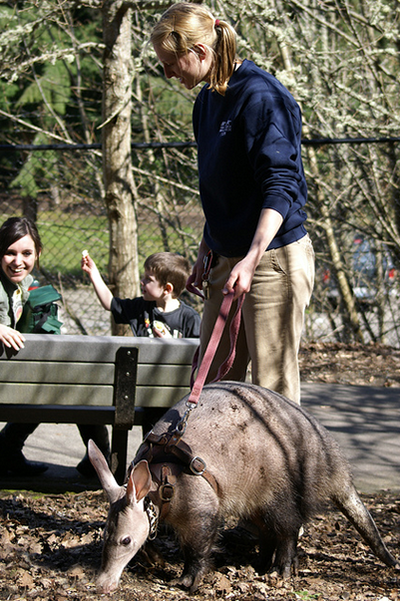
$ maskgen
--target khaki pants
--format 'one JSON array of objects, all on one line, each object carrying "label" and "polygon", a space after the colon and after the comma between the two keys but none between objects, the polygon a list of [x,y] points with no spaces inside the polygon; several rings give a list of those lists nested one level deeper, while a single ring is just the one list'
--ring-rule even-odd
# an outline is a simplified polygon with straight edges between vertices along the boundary
[{"label": "khaki pants", "polygon": [[[255,272],[250,292],[246,296],[242,310],[242,321],[237,343],[235,362],[225,379],[241,381],[245,379],[248,364],[251,359],[252,379],[253,383],[273,390],[300,404],[300,379],[298,361],[298,353],[304,321],[305,310],[310,301],[314,283],[314,253],[310,237],[307,235],[298,241],[287,246],[265,252],[263,257]],[[220,256],[216,265],[210,272],[210,299],[205,301],[200,338],[200,362],[208,343],[222,300],[222,290],[231,270],[241,258],[228,258]],[[215,378],[219,367],[227,357],[230,348],[229,331],[229,322],[234,313],[236,302],[234,304],[207,379],[208,382]]]}]

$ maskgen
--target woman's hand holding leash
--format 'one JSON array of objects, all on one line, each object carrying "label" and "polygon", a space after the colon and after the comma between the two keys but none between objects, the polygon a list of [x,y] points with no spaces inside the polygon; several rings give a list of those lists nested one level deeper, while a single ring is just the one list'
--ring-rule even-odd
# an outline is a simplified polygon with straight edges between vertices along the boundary
[{"label": "woman's hand holding leash", "polygon": [[222,291],[225,296],[234,292],[233,300],[236,300],[243,295],[249,292],[254,274],[256,266],[251,264],[246,256],[245,258],[237,263],[232,270],[227,281]]}]

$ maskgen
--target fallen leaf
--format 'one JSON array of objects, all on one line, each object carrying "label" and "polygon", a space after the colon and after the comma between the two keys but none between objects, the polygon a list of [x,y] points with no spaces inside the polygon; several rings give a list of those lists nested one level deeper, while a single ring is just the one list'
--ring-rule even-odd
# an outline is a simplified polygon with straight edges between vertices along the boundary
[{"label": "fallen leaf", "polygon": [[32,577],[30,573],[24,570],[21,570],[18,579],[18,584],[22,587],[31,589],[35,586],[35,582],[33,577]]}]

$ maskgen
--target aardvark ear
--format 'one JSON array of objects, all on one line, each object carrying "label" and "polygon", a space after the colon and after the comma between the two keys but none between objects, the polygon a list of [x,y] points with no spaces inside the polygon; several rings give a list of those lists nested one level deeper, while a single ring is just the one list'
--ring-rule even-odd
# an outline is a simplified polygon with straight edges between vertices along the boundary
[{"label": "aardvark ear", "polygon": [[108,497],[109,502],[112,503],[121,497],[121,489],[114,477],[110,469],[104,456],[92,439],[88,440],[88,456],[99,478],[101,484]]},{"label": "aardvark ear", "polygon": [[128,504],[136,503],[146,496],[150,490],[152,480],[147,460],[142,460],[134,466],[129,477],[126,494]]}]

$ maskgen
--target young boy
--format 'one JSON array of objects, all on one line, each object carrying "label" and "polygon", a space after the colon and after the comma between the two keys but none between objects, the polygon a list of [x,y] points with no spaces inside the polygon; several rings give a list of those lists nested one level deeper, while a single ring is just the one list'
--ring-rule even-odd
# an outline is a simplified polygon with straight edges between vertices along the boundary
[{"label": "young boy", "polygon": [[147,258],[144,264],[144,275],[141,280],[142,296],[132,299],[121,299],[114,297],[102,278],[95,263],[88,253],[84,250],[81,265],[84,272],[88,273],[97,295],[103,307],[111,312],[116,323],[130,324],[134,336],[186,338],[199,338],[200,326],[200,316],[195,310],[179,299],[190,273],[190,264],[186,259],[177,253],[161,252],[153,254]]},{"label": "young boy", "polygon": [[[130,324],[134,336],[188,338],[199,338],[201,317],[195,310],[179,299],[190,273],[190,266],[188,261],[178,253],[162,252],[156,253],[148,257],[144,264],[144,275],[141,280],[142,296],[132,299],[121,299],[114,297],[102,278],[95,263],[88,253],[83,251],[81,265],[84,272],[88,273],[97,295],[103,307],[111,312],[116,323]],[[147,433],[166,410],[147,408],[142,411],[142,426],[143,434]]]}]

